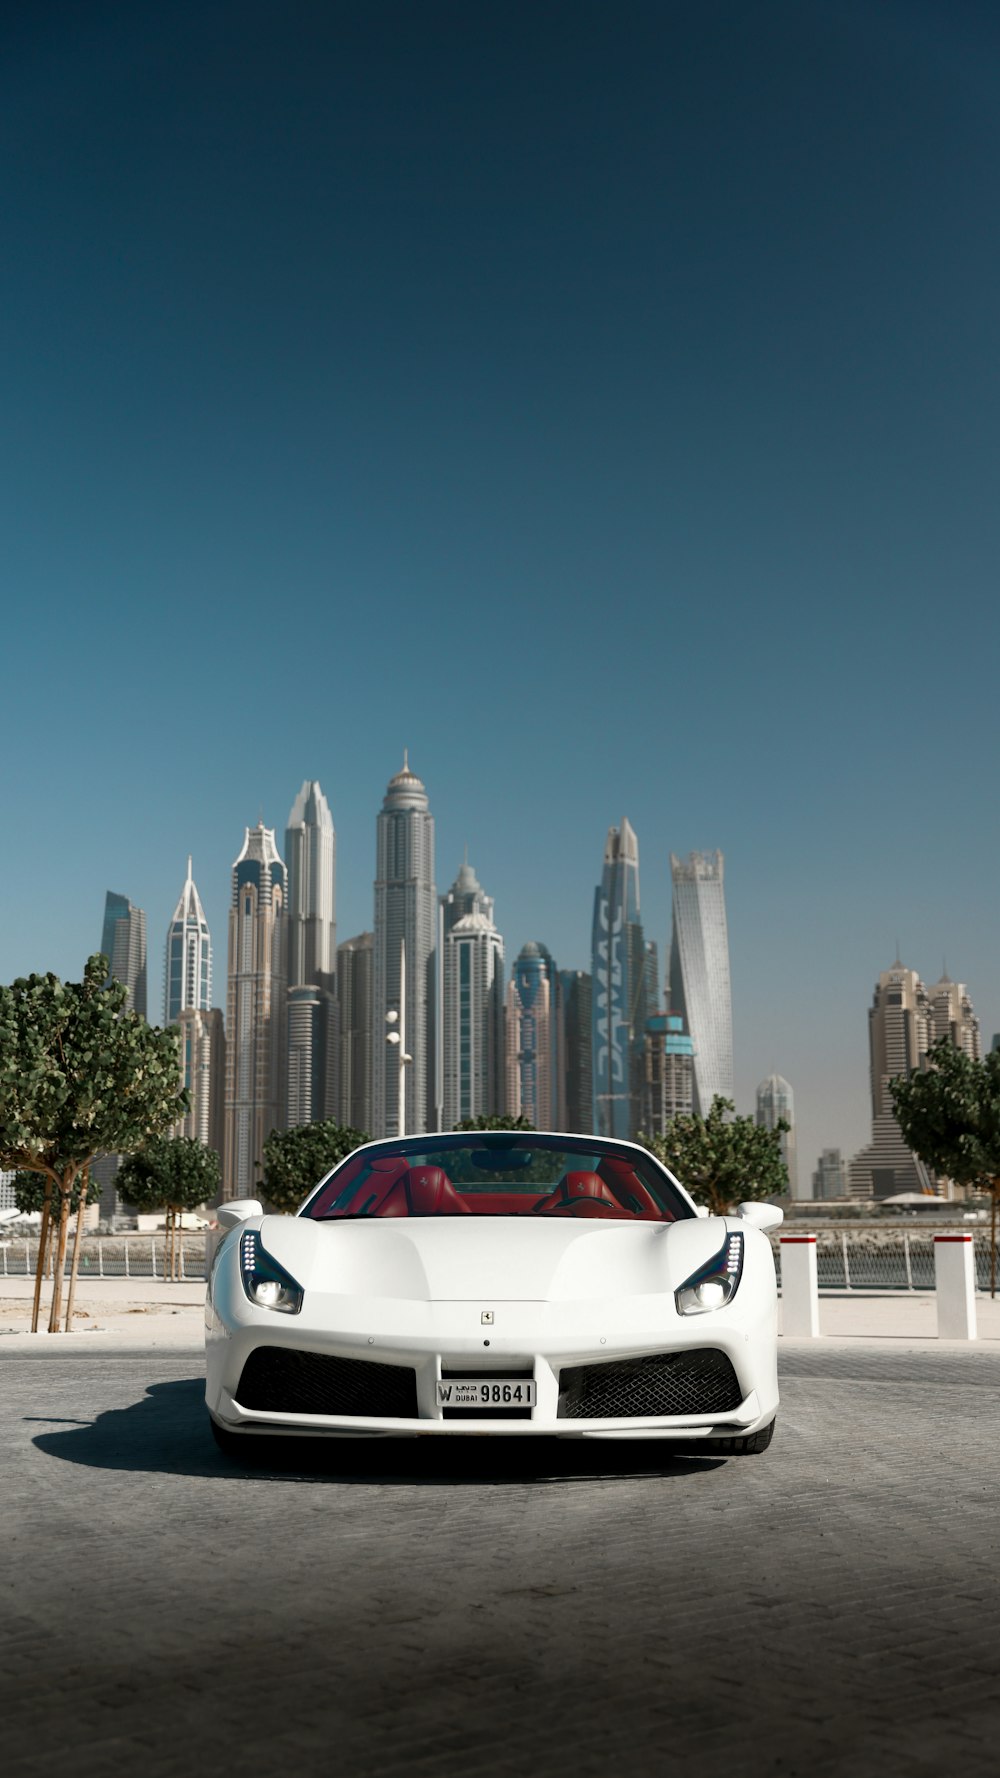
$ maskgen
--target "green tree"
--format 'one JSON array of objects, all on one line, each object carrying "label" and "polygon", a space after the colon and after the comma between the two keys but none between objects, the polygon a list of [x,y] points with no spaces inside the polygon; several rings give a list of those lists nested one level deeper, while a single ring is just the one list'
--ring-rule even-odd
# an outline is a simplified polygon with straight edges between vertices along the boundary
[{"label": "green tree", "polygon": [[165,1210],[167,1263],[171,1278],[179,1277],[183,1214],[198,1209],[218,1193],[220,1178],[219,1156],[194,1138],[159,1135],[149,1138],[142,1147],[125,1158],[116,1177],[116,1188],[125,1201],[144,1213]]},{"label": "green tree", "polygon": [[[181,1117],[188,1103],[181,1086],[176,1030],[157,1030],[126,1007],[127,990],[116,981],[106,985],[108,960],[97,954],[88,960],[81,983],[63,983],[54,974],[32,975],[0,989],[0,1167],[35,1172],[43,1178],[42,1224],[31,1329],[37,1331],[48,1242],[54,1228],[56,1243],[49,1331],[58,1332],[69,1215],[74,1189],[96,1155],[130,1151]],[[74,1271],[78,1259],[85,1193],[81,1192]]]},{"label": "green tree", "polygon": [[262,1191],[267,1202],[275,1211],[293,1214],[310,1191],[330,1169],[370,1139],[364,1132],[327,1120],[294,1127],[284,1131],[272,1131],[264,1142]]},{"label": "green tree", "polygon": [[735,1116],[734,1103],[716,1094],[707,1117],[691,1114],[673,1118],[662,1136],[640,1135],[639,1140],[667,1165],[699,1204],[705,1204],[713,1215],[726,1215],[739,1202],[767,1198],[788,1191],[788,1175],[780,1150],[780,1135],[791,1127],[781,1118],[772,1132],[757,1125],[751,1117]]},{"label": "green tree", "polygon": [[929,1168],[959,1185],[989,1192],[991,1203],[991,1296],[995,1295],[997,1267],[997,1206],[1000,1195],[1000,1050],[991,1051],[980,1061],[974,1060],[945,1037],[938,1040],[927,1053],[926,1066],[907,1077],[896,1077],[888,1083],[896,1117],[906,1143]]},{"label": "green tree", "polygon": [[454,1127],[456,1132],[466,1131],[515,1130],[532,1131],[536,1128],[523,1114],[515,1117],[509,1115],[491,1116],[480,1115],[476,1117],[462,1119]]},{"label": "green tree", "polygon": [[[43,1212],[46,1194],[46,1181],[41,1173],[19,1170],[14,1173],[13,1186],[15,1205],[22,1214],[31,1215]],[[80,1208],[81,1200],[85,1198],[88,1183],[82,1174],[77,1177],[70,1194],[70,1216],[76,1215]]]}]

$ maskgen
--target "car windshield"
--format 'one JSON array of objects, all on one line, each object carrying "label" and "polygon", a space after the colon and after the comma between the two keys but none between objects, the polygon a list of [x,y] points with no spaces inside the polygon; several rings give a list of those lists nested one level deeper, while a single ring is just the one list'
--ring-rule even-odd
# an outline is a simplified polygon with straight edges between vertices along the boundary
[{"label": "car windshield", "polygon": [[444,1216],[566,1216],[607,1220],[675,1221],[695,1215],[667,1172],[646,1151],[592,1137],[564,1137],[523,1132],[479,1132],[413,1137],[371,1145],[354,1153],[320,1185],[298,1214],[315,1220]]}]

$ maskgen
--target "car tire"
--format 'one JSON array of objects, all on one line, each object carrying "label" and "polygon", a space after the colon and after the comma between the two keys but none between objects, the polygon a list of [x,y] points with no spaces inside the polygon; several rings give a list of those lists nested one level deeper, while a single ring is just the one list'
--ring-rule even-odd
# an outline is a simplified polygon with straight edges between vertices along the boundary
[{"label": "car tire", "polygon": [[712,1453],[727,1456],[760,1454],[768,1449],[774,1436],[776,1422],[773,1418],[770,1423],[753,1434],[714,1439],[705,1442],[705,1450]]}]

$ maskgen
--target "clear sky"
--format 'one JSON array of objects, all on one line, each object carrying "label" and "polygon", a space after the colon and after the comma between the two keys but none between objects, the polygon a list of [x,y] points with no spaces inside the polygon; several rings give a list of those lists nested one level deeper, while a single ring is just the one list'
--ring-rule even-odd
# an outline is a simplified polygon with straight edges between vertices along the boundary
[{"label": "clear sky", "polygon": [[544,939],[562,966],[588,966],[591,906],[607,827],[627,815],[639,834],[646,929],[667,950],[670,852],[720,846],[726,854],[739,1102],[774,1068],[796,1088],[803,1170],[827,1142],[850,1150],[867,1136],[867,1003],[896,949],[930,981],[943,966],[970,985],[988,1039],[1000,1022],[997,914],[1000,12],[971,0],[688,0],[380,4],[378,0],[162,0],[155,6],[34,0],[0,22],[0,234],[3,869],[0,980],[37,968],[74,976],[99,942],[105,889],[127,892],[149,915],[151,1008],[160,1005],[163,939],[190,852],[212,926],[222,999],[229,867],[258,814],[281,832],[303,777],[319,777],[338,825],[340,936],[370,926],[375,812],[406,744],[438,818],[438,884],[451,882],[466,842],[513,955],[527,937]]}]

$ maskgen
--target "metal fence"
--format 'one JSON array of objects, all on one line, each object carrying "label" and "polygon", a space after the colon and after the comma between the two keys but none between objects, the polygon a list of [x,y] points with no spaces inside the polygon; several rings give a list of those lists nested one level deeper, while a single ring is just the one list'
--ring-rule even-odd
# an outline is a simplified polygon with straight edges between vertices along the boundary
[{"label": "metal fence", "polygon": [[[165,1244],[163,1236],[106,1236],[86,1238],[82,1245],[78,1276],[82,1279],[105,1278],[127,1278],[164,1279],[167,1275]],[[33,1276],[38,1258],[38,1240],[14,1240],[0,1245],[0,1277]],[[189,1237],[181,1244],[179,1266],[181,1282],[203,1281],[205,1274],[205,1238]],[[72,1239],[67,1248],[64,1276],[69,1277],[72,1261]]]},{"label": "metal fence", "polygon": [[[934,1236],[908,1234],[867,1236],[834,1232],[817,1236],[817,1267],[819,1290],[934,1290]],[[81,1279],[129,1277],[163,1279],[166,1275],[165,1244],[162,1236],[108,1236],[85,1238],[78,1272]],[[37,1262],[38,1240],[13,1240],[0,1244],[0,1277],[32,1276]],[[180,1278],[187,1283],[205,1280],[205,1237],[188,1236],[181,1247]],[[984,1291],[990,1288],[990,1238],[978,1233],[973,1237],[977,1288]],[[780,1240],[772,1242],[779,1285],[781,1274]],[[65,1275],[70,1275],[72,1242],[67,1251]]]},{"label": "metal fence", "polygon": [[[904,1234],[888,1236],[864,1237],[833,1233],[827,1236],[818,1235],[816,1248],[818,1285],[820,1290],[933,1290],[935,1285],[934,1237]],[[976,1234],[973,1238],[977,1290],[990,1289],[990,1244],[988,1236]],[[781,1274],[780,1240],[773,1242],[779,1285]]]}]

